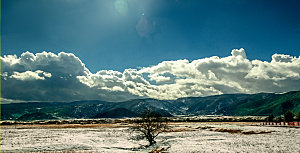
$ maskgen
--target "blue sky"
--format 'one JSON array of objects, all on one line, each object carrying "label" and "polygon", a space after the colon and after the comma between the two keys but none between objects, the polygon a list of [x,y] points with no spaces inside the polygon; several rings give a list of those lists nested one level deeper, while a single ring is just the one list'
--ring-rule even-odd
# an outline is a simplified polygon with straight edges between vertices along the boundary
[{"label": "blue sky", "polygon": [[282,1],[272,0],[173,0],[2,0],[1,12],[2,16],[1,30],[2,46],[2,55],[13,54],[19,55],[26,51],[35,53],[44,51],[58,53],[62,51],[73,53],[82,60],[90,71],[94,72],[105,69],[122,71],[127,68],[134,68],[154,65],[162,61],[184,59],[192,60],[215,55],[223,57],[230,55],[231,50],[237,48],[244,48],[249,59],[271,60],[271,56],[275,53],[280,53],[298,56],[300,52],[300,1],[296,0]]},{"label": "blue sky", "polygon": [[139,98],[151,98],[168,100],[186,97],[194,97],[238,93],[245,93],[249,94],[265,92],[279,93],[300,90],[300,0],[294,0],[155,0],[1,0],[1,7],[1,101],[8,102],[33,101],[60,101],[93,100],[122,101]]}]

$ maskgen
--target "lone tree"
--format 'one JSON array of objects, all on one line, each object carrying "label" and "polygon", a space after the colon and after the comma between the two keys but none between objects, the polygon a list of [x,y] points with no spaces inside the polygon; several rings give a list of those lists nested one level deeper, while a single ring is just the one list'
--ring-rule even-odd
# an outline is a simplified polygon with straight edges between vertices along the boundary
[{"label": "lone tree", "polygon": [[294,118],[293,120],[294,115],[293,112],[289,111],[287,111],[284,115],[284,121],[287,122],[293,122]]},{"label": "lone tree", "polygon": [[148,109],[141,115],[142,116],[134,121],[134,125],[132,128],[132,130],[138,132],[138,135],[134,136],[136,137],[134,138],[138,140],[145,139],[149,142],[149,146],[150,146],[156,143],[155,138],[161,133],[168,128],[168,124],[167,119],[162,118],[160,114],[153,112],[152,112]]}]

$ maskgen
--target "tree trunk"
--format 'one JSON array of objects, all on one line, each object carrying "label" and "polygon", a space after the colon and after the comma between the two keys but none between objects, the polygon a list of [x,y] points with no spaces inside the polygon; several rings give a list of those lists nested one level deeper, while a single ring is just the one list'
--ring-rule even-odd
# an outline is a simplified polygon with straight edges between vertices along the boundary
[{"label": "tree trunk", "polygon": [[149,146],[151,146],[156,143],[154,140],[152,140],[150,141],[149,139],[149,144],[150,142]]},{"label": "tree trunk", "polygon": [[148,138],[149,143],[149,147],[150,146],[156,143],[156,141],[154,139],[154,137],[153,139],[150,135]]}]

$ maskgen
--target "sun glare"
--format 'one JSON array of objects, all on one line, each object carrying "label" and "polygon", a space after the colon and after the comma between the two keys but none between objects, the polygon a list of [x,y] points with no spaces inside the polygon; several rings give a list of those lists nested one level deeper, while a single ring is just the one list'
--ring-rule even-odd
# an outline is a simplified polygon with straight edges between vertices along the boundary
[{"label": "sun glare", "polygon": [[128,7],[127,0],[116,0],[114,4],[115,6],[116,11],[119,12],[119,13],[124,15],[127,14],[128,10]]}]

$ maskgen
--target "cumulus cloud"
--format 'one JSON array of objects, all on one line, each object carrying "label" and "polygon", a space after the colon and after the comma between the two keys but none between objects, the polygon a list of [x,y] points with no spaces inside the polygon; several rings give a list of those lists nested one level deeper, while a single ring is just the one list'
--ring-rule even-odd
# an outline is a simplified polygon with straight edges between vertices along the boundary
[{"label": "cumulus cloud", "polygon": [[6,55],[1,58],[2,70],[1,68],[2,91],[2,97],[8,99],[47,101],[67,101],[89,99],[95,99],[111,101],[122,101],[137,98],[174,99],[185,97],[192,97],[214,95],[228,93],[247,93],[270,92],[283,92],[295,90],[300,90],[300,57],[294,57],[289,55],[273,54],[271,62],[258,60],[249,60],[246,55],[245,50],[241,48],[232,50],[231,55],[226,57],[219,57],[215,56],[191,61],[187,60],[165,61],[153,66],[136,69],[126,69],[122,72],[110,70],[101,70],[96,73],[91,73],[85,66],[78,57],[70,53],[66,53],[62,52],[57,55],[49,52],[45,52],[34,54],[25,51],[19,58],[15,55]]},{"label": "cumulus cloud", "polygon": [[[45,52],[34,54],[25,51],[19,58],[15,55],[6,55],[1,58],[1,82],[2,80],[1,92],[2,98],[32,101],[67,101],[91,99],[95,99],[110,100],[114,101],[128,99],[132,96],[128,93],[117,93],[121,91],[113,82],[111,87],[115,86],[112,91],[108,91],[105,89],[95,88],[96,84],[94,84],[102,81],[97,81],[93,82],[94,76],[101,74],[102,76],[102,72],[97,72],[100,74],[91,74],[89,70],[85,66],[78,57],[71,53],[66,53],[62,52],[56,55],[50,52]],[[103,75],[102,79],[104,83],[103,87],[109,87],[109,82],[116,78],[109,79],[112,75],[108,73],[107,75]],[[89,80],[83,84],[78,77],[80,76],[84,76]],[[94,78],[98,80],[101,78]]]},{"label": "cumulus cloud", "polygon": [[[51,73],[44,72],[39,70],[33,72],[32,71],[28,71],[20,73],[18,72],[13,72],[13,73],[10,77],[10,78],[14,78],[18,80],[24,80],[22,81],[29,80],[44,80],[46,76],[47,77],[49,77],[47,78],[51,77]],[[7,76],[7,73],[6,74]]]},{"label": "cumulus cloud", "polygon": [[242,56],[243,58],[247,58],[246,55],[246,54],[243,48],[239,49],[233,49],[231,53],[233,57],[234,56]]}]

